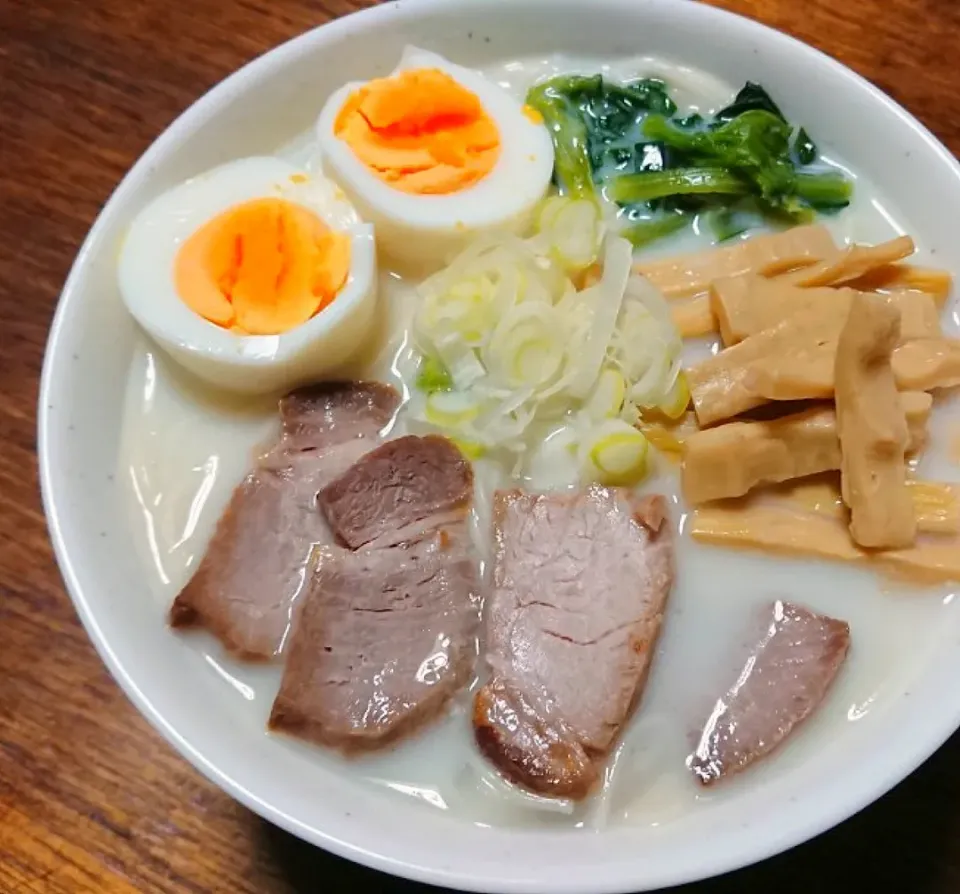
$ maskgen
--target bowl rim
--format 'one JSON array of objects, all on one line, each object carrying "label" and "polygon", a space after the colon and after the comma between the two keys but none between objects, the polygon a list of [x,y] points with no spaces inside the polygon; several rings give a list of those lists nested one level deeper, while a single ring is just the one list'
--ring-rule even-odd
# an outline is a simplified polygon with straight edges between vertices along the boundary
[{"label": "bowl rim", "polygon": [[[279,827],[338,856],[384,872],[424,883],[477,892],[538,892],[537,883],[512,877],[509,870],[492,866],[483,878],[438,860],[428,866],[379,853],[358,834],[351,840],[310,826],[271,803],[270,796],[245,785],[212,762],[164,717],[107,640],[81,584],[68,548],[62,523],[61,496],[52,485],[56,473],[51,461],[51,396],[56,386],[53,358],[58,354],[66,327],[67,310],[100,237],[117,208],[160,158],[213,109],[244,93],[248,80],[285,66],[289,60],[310,52],[319,35],[335,38],[385,15],[415,18],[422,12],[446,6],[483,6],[496,0],[393,0],[337,18],[296,36],[253,59],[210,88],[167,127],[130,168],[106,202],[81,245],[59,298],[45,349],[38,404],[38,453],[42,502],[55,556],[68,592],[85,629],[101,659],[134,706],[166,740],[206,778],[256,814]],[[587,885],[575,879],[552,886],[556,894],[610,894],[672,886],[725,873],[768,858],[800,844],[837,825],[886,793],[927,759],[960,725],[960,696],[953,705],[944,704],[935,717],[926,717],[924,734],[900,737],[897,748],[878,749],[869,774],[857,773],[845,796],[811,815],[801,816],[763,841],[704,858],[703,854],[690,854],[690,859],[654,876],[639,877],[644,871],[637,861],[615,865],[611,872]],[[734,26],[748,29],[769,46],[788,48],[827,70],[832,77],[850,80],[893,114],[960,179],[960,163],[919,120],[866,79],[818,49],[751,18],[700,3],[681,4],[673,0],[603,0],[610,4],[659,10],[672,15],[698,17],[719,31]],[[559,835],[550,832],[545,840],[557,840]],[[880,760],[885,750],[896,755]],[[547,4],[551,0],[527,0]]]}]

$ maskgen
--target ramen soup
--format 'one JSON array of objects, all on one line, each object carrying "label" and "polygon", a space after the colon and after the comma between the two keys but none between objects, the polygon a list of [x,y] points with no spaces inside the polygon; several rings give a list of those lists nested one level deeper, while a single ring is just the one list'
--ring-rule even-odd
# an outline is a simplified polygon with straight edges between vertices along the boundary
[{"label": "ramen soup", "polygon": [[151,598],[205,665],[205,685],[218,688],[245,734],[270,736],[303,766],[330,765],[390,794],[477,824],[584,827],[672,822],[802,763],[871,711],[881,711],[935,648],[960,575],[960,503],[946,422],[960,365],[950,273],[929,268],[899,214],[849,160],[833,157],[829,133],[808,133],[758,84],[730,84],[663,59],[516,59],[478,72],[411,47],[389,77],[347,85],[330,97],[315,127],[265,157],[235,160],[175,188],[139,213],[118,262],[121,293],[144,332],[129,373],[120,468]]}]

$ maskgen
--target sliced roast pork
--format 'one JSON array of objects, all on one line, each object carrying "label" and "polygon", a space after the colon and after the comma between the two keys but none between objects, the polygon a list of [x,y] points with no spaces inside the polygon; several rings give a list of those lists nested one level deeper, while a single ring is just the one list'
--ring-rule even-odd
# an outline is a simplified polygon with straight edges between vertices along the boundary
[{"label": "sliced roast pork", "polygon": [[195,574],[175,600],[169,618],[174,627],[203,626],[217,636],[229,650],[244,658],[269,659],[280,652],[291,625],[294,604],[309,574],[312,554],[318,545],[331,543],[333,538],[315,502],[318,491],[340,475],[378,443],[379,432],[389,421],[401,400],[394,389],[378,383],[347,383],[317,385],[295,391],[280,401],[282,437],[237,487]]},{"label": "sliced roast pork", "polygon": [[399,406],[400,396],[393,387],[377,382],[346,382],[342,383],[323,383],[297,389],[280,400],[279,409],[282,427],[282,438],[279,447],[286,453],[316,450],[321,447],[362,438],[373,438],[393,416]]},{"label": "sliced roast pork", "polygon": [[850,630],[846,622],[814,613],[798,605],[777,601],[760,640],[752,649],[735,682],[717,702],[706,723],[696,751],[687,762],[701,783],[708,785],[741,771],[773,750],[820,705],[846,657],[850,643]]},{"label": "sliced roast pork", "polygon": [[585,796],[596,782],[606,757],[640,697],[649,671],[673,577],[673,546],[662,496],[637,498],[624,491],[594,486],[577,493],[540,495],[518,491],[497,492],[494,509],[496,548],[493,591],[487,608],[486,641],[491,680],[475,695],[473,723],[479,748],[510,779],[540,794],[577,798]]},{"label": "sliced roast pork", "polygon": [[321,563],[291,642],[282,684],[271,714],[270,727],[319,743],[354,752],[387,745],[436,716],[455,692],[470,679],[475,662],[479,599],[475,560],[468,553],[461,524],[460,531],[436,530],[416,542],[357,552],[341,551],[334,559]]},{"label": "sliced roast pork", "polygon": [[401,539],[414,527],[445,513],[458,513],[470,500],[472,493],[472,468],[457,447],[448,439],[438,436],[408,436],[393,440],[372,451],[319,493],[318,502],[331,528],[341,542],[354,549],[368,545],[388,545],[391,540]]},{"label": "sliced roast pork", "polygon": [[348,751],[371,749],[386,745],[433,718],[470,676],[475,662],[480,609],[478,567],[469,549],[465,515],[472,495],[472,469],[455,445],[441,437],[410,437],[393,440],[366,455],[322,491],[319,500],[340,543],[368,545],[357,551],[340,549],[319,563],[293,633],[282,684],[269,721],[272,728]]}]

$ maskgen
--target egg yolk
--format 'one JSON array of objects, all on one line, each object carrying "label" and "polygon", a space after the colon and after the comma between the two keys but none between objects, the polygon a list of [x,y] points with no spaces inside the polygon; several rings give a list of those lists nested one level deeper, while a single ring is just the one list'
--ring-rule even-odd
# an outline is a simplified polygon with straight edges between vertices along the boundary
[{"label": "egg yolk", "polygon": [[335,135],[347,143],[355,155],[369,170],[396,189],[413,194],[450,194],[462,190],[483,178],[493,169],[500,155],[501,143],[497,126],[485,111],[477,96],[440,69],[411,69],[387,78],[370,81],[350,95],[338,114],[334,127]]},{"label": "egg yolk", "polygon": [[179,250],[175,264],[175,286],[180,297],[189,308],[208,321],[241,334],[270,335],[286,332],[305,322],[333,301],[347,279],[350,265],[350,238],[327,227],[317,216],[301,206],[280,198],[252,200],[229,208],[196,231]]}]

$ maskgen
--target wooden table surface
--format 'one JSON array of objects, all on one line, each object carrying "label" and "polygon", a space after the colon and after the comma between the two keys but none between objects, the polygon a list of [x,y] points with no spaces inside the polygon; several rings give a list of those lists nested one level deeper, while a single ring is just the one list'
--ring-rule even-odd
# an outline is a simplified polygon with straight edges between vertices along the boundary
[{"label": "wooden table surface", "polygon": [[[359,0],[0,0],[0,893],[80,892],[189,894],[427,890],[362,870],[307,846],[262,821],[203,780],[135,712],[104,669],[77,621],[54,564],[39,501],[35,455],[35,404],[45,338],[61,284],[93,217],[127,168],[187,105],[236,67],[292,35],[365,4]],[[795,851],[728,877],[683,889],[694,894],[867,890],[935,894],[960,891],[960,735],[892,793],[844,825]],[[781,28],[829,52],[871,79],[921,118],[955,152],[960,152],[960,0],[713,0],[718,4]]]}]

